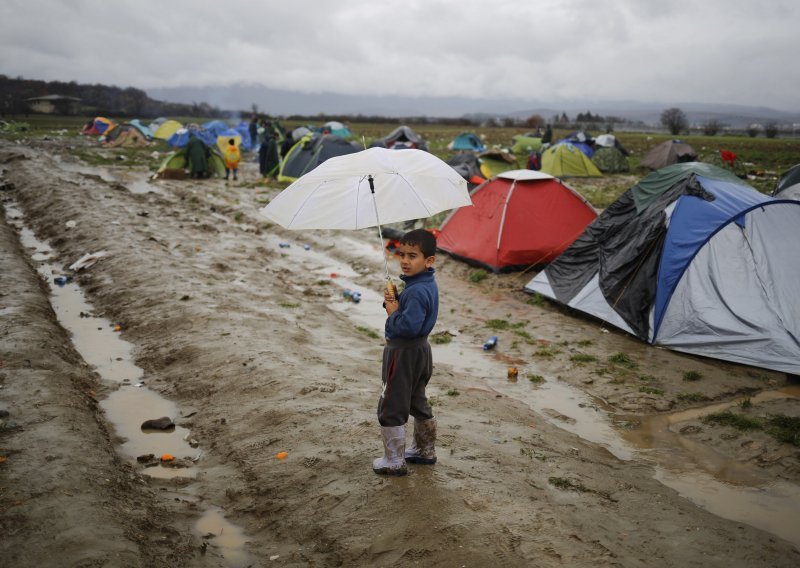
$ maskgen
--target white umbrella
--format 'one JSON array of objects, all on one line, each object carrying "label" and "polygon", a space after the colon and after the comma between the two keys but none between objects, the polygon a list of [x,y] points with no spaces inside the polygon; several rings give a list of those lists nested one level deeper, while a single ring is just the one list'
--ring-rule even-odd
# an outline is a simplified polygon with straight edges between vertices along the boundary
[{"label": "white umbrella", "polygon": [[[289,229],[347,229],[354,230],[377,226],[383,251],[381,224],[391,223],[428,217],[440,212],[472,204],[465,180],[450,166],[430,153],[415,149],[393,150],[382,148],[371,148],[352,154],[331,158],[295,181],[260,211],[263,216]],[[388,264],[384,254],[384,267],[389,281]]]}]

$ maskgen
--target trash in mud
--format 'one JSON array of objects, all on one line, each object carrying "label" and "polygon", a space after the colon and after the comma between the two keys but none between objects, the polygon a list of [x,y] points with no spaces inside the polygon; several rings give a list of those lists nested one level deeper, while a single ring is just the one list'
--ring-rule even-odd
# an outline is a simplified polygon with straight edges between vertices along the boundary
[{"label": "trash in mud", "polygon": [[498,340],[498,336],[491,336],[483,345],[483,350],[486,351],[493,349],[497,344]]},{"label": "trash in mud", "polygon": [[143,430],[150,429],[163,430],[174,429],[175,425],[173,421],[168,417],[160,417],[162,418],[146,420],[142,423],[141,428]]},{"label": "trash in mud", "polygon": [[163,462],[170,462],[175,460],[174,456],[168,453],[164,453],[159,459]]},{"label": "trash in mud", "polygon": [[518,377],[519,372],[517,368],[518,367],[508,367],[507,374],[508,379],[511,381],[516,381]]},{"label": "trash in mud", "polygon": [[91,267],[100,259],[108,255],[107,251],[103,250],[97,252],[84,255],[71,265],[69,267],[70,270],[76,271]]},{"label": "trash in mud", "polygon": [[117,332],[122,330],[122,326],[119,324],[115,324],[113,327],[113,331]]},{"label": "trash in mud", "polygon": [[53,278],[54,283],[59,286],[63,286],[68,283],[72,281],[74,279],[70,276],[65,275],[61,275]]},{"label": "trash in mud", "polygon": [[281,460],[286,459],[284,458],[288,457],[288,452],[283,451],[276,454],[276,459]]},{"label": "trash in mud", "polygon": [[65,223],[66,228],[69,229],[75,228],[77,225],[76,221],[72,220],[70,220]]}]

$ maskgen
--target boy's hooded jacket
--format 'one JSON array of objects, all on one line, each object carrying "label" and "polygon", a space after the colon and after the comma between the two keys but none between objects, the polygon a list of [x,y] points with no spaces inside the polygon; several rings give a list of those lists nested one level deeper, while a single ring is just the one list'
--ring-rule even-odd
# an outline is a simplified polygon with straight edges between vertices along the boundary
[{"label": "boy's hooded jacket", "polygon": [[399,294],[399,309],[387,318],[385,326],[385,339],[409,339],[428,336],[436,322],[438,314],[438,288],[434,278],[435,268],[429,268],[428,270],[409,277],[403,275],[399,276],[405,284],[403,292]]}]

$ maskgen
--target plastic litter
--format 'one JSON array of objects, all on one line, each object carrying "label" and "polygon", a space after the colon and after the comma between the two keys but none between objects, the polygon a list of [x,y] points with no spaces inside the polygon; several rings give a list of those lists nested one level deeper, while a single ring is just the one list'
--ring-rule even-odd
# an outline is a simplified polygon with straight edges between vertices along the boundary
[{"label": "plastic litter", "polygon": [[102,250],[97,252],[87,254],[78,259],[76,262],[69,266],[69,269],[75,271],[90,267],[94,265],[99,259],[104,257],[108,254],[106,250]]},{"label": "plastic litter", "polygon": [[361,294],[360,292],[348,289],[343,289],[343,297],[349,299],[355,303],[359,303],[361,300]]},{"label": "plastic litter", "polygon": [[309,244],[304,244],[303,246],[304,250],[308,251],[309,249],[310,251],[311,247]]},{"label": "plastic litter", "polygon": [[498,340],[498,336],[491,336],[483,345],[483,350],[486,351],[493,349],[497,344]]},{"label": "plastic litter", "polygon": [[283,451],[276,454],[276,459],[282,460],[288,457],[288,452]]},{"label": "plastic litter", "polygon": [[282,248],[288,248],[291,246],[290,243],[286,242],[281,242],[280,244],[279,242],[279,247]]},{"label": "plastic litter", "polygon": [[54,283],[58,285],[59,286],[63,286],[67,283],[72,281],[72,277],[70,276],[60,275],[62,276],[57,276],[53,278]]},{"label": "plastic litter", "polygon": [[174,456],[168,453],[166,453],[161,456],[160,460],[163,462],[169,462],[175,460]]}]

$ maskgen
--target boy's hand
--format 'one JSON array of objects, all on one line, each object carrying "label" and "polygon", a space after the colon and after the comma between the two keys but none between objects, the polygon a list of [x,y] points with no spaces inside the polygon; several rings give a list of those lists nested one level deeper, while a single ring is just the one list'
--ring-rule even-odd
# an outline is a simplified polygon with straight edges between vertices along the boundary
[{"label": "boy's hand", "polygon": [[393,313],[398,310],[399,306],[399,302],[391,296],[391,295],[388,291],[384,291],[384,307],[386,311],[389,316]]}]

